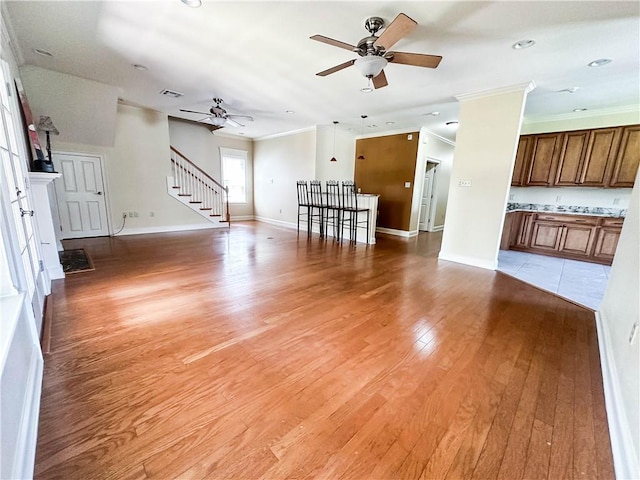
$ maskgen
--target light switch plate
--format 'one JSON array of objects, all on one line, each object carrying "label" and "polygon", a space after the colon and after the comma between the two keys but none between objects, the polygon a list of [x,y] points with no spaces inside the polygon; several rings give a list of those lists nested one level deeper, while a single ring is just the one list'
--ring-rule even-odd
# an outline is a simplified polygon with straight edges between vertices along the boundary
[{"label": "light switch plate", "polygon": [[411,182],[405,182],[404,185],[405,188],[411,188]]},{"label": "light switch plate", "polygon": [[458,183],[458,187],[471,187],[472,185],[472,181],[470,180],[459,180]]}]

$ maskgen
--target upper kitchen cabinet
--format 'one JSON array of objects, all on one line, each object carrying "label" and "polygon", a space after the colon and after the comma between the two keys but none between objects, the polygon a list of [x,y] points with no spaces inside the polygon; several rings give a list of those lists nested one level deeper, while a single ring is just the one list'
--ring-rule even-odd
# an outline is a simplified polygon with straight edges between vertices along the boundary
[{"label": "upper kitchen cabinet", "polygon": [[609,184],[610,187],[621,188],[631,188],[634,184],[640,162],[640,125],[622,127],[622,132],[619,149],[614,163],[613,170]]},{"label": "upper kitchen cabinet", "polygon": [[526,180],[525,183],[528,186],[546,186],[552,184],[554,178],[562,143],[563,133],[551,133],[549,134],[541,134],[533,136],[529,157]]},{"label": "upper kitchen cabinet", "polygon": [[525,174],[527,173],[528,159],[530,156],[530,151],[533,141],[533,136],[527,135],[520,137],[515,161],[511,186],[521,186],[525,185]]},{"label": "upper kitchen cabinet", "polygon": [[625,188],[632,188],[640,161],[640,125],[520,136],[512,181],[513,186],[575,186]]}]

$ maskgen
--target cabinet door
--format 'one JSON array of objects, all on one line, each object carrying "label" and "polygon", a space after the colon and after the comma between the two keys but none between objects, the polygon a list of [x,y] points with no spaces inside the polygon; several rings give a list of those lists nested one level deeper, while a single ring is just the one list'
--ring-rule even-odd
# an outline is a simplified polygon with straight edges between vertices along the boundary
[{"label": "cabinet door", "polygon": [[579,181],[580,185],[589,186],[604,187],[608,184],[620,139],[620,128],[604,128],[590,131],[589,141],[581,174]]},{"label": "cabinet door", "polygon": [[600,228],[598,234],[593,255],[595,258],[612,261],[616,250],[621,231],[621,227],[605,227]]},{"label": "cabinet door", "polygon": [[561,186],[576,186],[579,182],[581,175],[588,143],[589,135],[589,131],[576,131],[574,132],[568,132],[564,134],[560,156],[559,157],[558,166],[555,178],[554,185]]},{"label": "cabinet door", "polygon": [[635,125],[622,128],[622,132],[620,146],[614,164],[612,175],[609,184],[610,187],[623,188],[633,188],[635,179],[640,161],[640,125]]},{"label": "cabinet door", "polygon": [[521,213],[516,217],[519,221],[519,226],[513,245],[520,247],[528,247],[530,242],[532,226],[535,218],[535,214],[529,213]]},{"label": "cabinet door", "polygon": [[523,186],[525,183],[525,172],[527,172],[528,161],[530,157],[533,140],[534,136],[521,136],[519,140],[514,166],[511,185],[514,186]]},{"label": "cabinet door", "polygon": [[562,228],[564,229],[558,250],[567,254],[584,256],[586,257],[590,255],[595,238],[595,234],[597,230],[595,226],[583,225],[575,225],[567,224]]},{"label": "cabinet door", "polygon": [[533,224],[530,246],[533,249],[548,251],[558,251],[562,238],[563,228],[563,223],[536,220]]},{"label": "cabinet door", "polygon": [[555,171],[559,154],[561,147],[562,133],[534,135],[531,158],[526,181],[526,185],[533,186],[546,186],[552,184],[555,177]]}]

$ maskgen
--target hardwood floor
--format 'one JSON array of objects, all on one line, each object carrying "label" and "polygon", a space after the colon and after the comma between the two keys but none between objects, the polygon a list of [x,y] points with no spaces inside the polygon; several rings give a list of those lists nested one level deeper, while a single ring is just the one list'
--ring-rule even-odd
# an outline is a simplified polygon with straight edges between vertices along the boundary
[{"label": "hardwood floor", "polygon": [[46,356],[35,478],[85,479],[204,478],[423,479],[614,478],[593,313],[499,273],[437,260],[440,234],[427,234],[408,240],[381,235],[376,246],[337,244],[265,224],[249,222],[233,224],[231,230],[203,231],[66,241],[66,248],[86,248],[96,269],[53,282],[51,352]]}]

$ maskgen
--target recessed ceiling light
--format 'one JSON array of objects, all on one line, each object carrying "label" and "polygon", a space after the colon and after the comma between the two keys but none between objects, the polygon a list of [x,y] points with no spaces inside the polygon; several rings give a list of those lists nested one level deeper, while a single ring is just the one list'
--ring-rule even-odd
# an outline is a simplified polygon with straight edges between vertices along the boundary
[{"label": "recessed ceiling light", "polygon": [[515,43],[512,46],[513,49],[523,49],[531,47],[536,43],[535,41],[531,39],[526,39],[528,40],[522,40]]},{"label": "recessed ceiling light", "polygon": [[295,111],[291,110],[286,110],[286,112],[284,113],[291,114],[295,114]]},{"label": "recessed ceiling light", "polygon": [[387,121],[386,123],[387,125],[391,125],[395,124],[395,122],[391,121]]},{"label": "recessed ceiling light", "polygon": [[202,0],[181,0],[182,2],[183,3],[188,6],[194,8],[200,7],[202,4]]},{"label": "recessed ceiling light", "polygon": [[37,54],[43,56],[49,57],[53,57],[52,53],[42,49],[34,48],[33,51]]},{"label": "recessed ceiling light", "polygon": [[460,123],[457,121],[450,121],[445,123],[447,124],[445,125],[450,126],[456,126]]},{"label": "recessed ceiling light", "polygon": [[612,62],[612,59],[603,58],[592,61],[587,65],[590,67],[597,67],[601,66],[606,65]]},{"label": "recessed ceiling light", "polygon": [[375,128],[378,126],[374,124],[369,124],[368,127],[371,128]]},{"label": "recessed ceiling light", "polygon": [[425,114],[425,116],[429,115],[434,116],[439,116],[440,114],[440,112],[438,111],[432,111],[434,112],[429,112]]},{"label": "recessed ceiling light", "polygon": [[140,71],[147,71],[148,69],[147,67],[141,64],[132,64],[133,68]]},{"label": "recessed ceiling light", "polygon": [[369,93],[373,92],[373,88],[371,86],[367,86],[360,89],[360,91],[364,93]]},{"label": "recessed ceiling light", "polygon": [[577,108],[572,111],[574,112],[582,112],[587,110],[587,108]]},{"label": "recessed ceiling light", "polygon": [[578,89],[579,91],[579,87],[575,86],[574,87],[566,88],[559,91],[557,92],[560,93],[575,93]]}]

